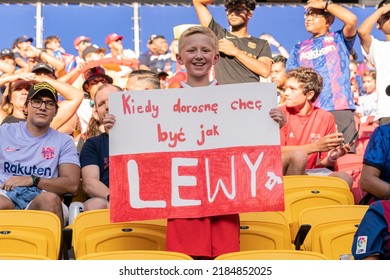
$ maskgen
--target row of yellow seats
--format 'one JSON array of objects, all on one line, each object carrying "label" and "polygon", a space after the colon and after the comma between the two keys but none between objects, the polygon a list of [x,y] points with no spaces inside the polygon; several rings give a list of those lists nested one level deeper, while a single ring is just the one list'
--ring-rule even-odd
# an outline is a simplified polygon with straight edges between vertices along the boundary
[{"label": "row of yellow seats", "polygon": [[[284,178],[285,191],[286,211],[282,213],[274,212],[253,213],[241,214],[241,250],[272,249],[292,249],[291,240],[295,240],[295,233],[300,226],[298,218],[303,209],[315,206],[334,204],[353,204],[353,199],[345,182],[335,177],[288,176]],[[147,221],[127,223],[109,224],[109,210],[99,210],[83,213],[77,216],[73,228],[73,247],[76,259],[87,254],[99,252],[131,249],[136,250],[146,249],[165,251],[166,220]],[[41,255],[53,259],[58,259],[61,236],[61,229],[55,215],[41,211],[22,211],[4,210],[0,218],[1,222],[0,245],[4,244],[5,251],[0,249],[0,253],[17,253],[32,252],[36,255]],[[14,238],[14,236],[28,236],[36,240],[24,242],[22,238]],[[310,246],[304,244],[304,250],[310,250]],[[125,241],[127,237],[132,237],[132,242]],[[30,227],[26,227],[25,220],[30,223]],[[44,238],[40,237],[42,233],[48,235]],[[253,242],[252,238],[257,238],[259,242]],[[42,217],[46,215],[49,217],[48,221]],[[289,232],[292,238],[285,238]],[[276,240],[275,236],[279,236],[281,241]],[[24,218],[28,212],[28,219]],[[35,232],[30,233],[32,227]],[[261,236],[266,236],[266,238],[258,238]]]},{"label": "row of yellow seats", "polygon": [[[76,219],[73,228],[73,248],[76,259],[80,259],[87,255],[112,251],[141,250],[165,251],[166,220],[159,220],[110,224],[109,219],[109,210],[97,210],[80,214]],[[0,233],[0,254],[11,254],[7,256],[11,259],[13,254],[18,254],[21,259],[33,256],[44,259],[58,259],[61,240],[61,232],[59,220],[55,215],[49,212],[28,210],[24,211],[12,210],[5,210],[0,212],[1,228]],[[350,253],[353,235],[368,206],[342,205],[316,207],[303,210],[299,220],[299,225],[310,225],[311,228],[303,243],[302,249],[324,254],[331,259],[338,259],[340,255]],[[289,225],[281,212],[259,212],[241,214],[241,251],[266,250],[292,250],[293,246],[290,239]],[[26,226],[26,222],[30,223],[30,226]]]}]

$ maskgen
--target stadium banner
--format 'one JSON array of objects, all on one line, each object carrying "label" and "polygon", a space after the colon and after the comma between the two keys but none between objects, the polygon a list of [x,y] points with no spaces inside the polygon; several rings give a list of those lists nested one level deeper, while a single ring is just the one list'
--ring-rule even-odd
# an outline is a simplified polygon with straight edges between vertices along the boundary
[{"label": "stadium banner", "polygon": [[247,212],[284,210],[284,201],[279,126],[269,115],[269,111],[277,106],[275,85],[271,83],[248,83],[205,87],[121,92],[111,94],[109,98],[109,111],[117,117],[114,127],[109,131],[110,167],[110,199],[111,221],[116,222],[168,218],[193,218]]}]

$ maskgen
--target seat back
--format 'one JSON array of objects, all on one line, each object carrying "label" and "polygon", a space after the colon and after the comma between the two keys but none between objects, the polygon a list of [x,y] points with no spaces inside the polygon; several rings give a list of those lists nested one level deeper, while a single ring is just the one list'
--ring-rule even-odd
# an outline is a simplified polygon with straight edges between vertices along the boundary
[{"label": "seat back", "polygon": [[54,260],[59,258],[61,239],[61,224],[58,216],[50,212],[33,210],[0,210],[0,254],[9,254],[20,255],[20,257],[31,255],[34,258],[48,258]]},{"label": "seat back", "polygon": [[129,251],[118,251],[95,253],[81,256],[78,260],[193,260],[190,256],[185,254],[174,252],[163,251],[143,250],[131,250]]},{"label": "seat back", "polygon": [[337,160],[336,170],[339,171],[345,172],[351,176],[353,180],[353,183],[351,191],[354,197],[354,204],[358,204],[361,199],[365,196],[366,192],[362,191],[360,187],[360,179],[362,170],[363,162],[363,154],[347,154]]},{"label": "seat back", "polygon": [[378,124],[376,123],[371,123],[367,124],[365,123],[361,123],[359,127],[359,134],[358,138],[356,142],[356,154],[360,154],[363,155],[371,136],[376,127],[378,127]]},{"label": "seat back", "polygon": [[303,251],[289,250],[256,250],[252,251],[247,251],[231,253],[224,254],[219,256],[214,259],[218,260],[327,260],[328,258],[320,253]]},{"label": "seat back", "polygon": [[282,212],[255,212],[251,213],[240,213],[240,251],[255,250],[290,249],[292,248],[289,225]]},{"label": "seat back", "polygon": [[304,250],[316,252],[324,254],[330,259],[339,260],[341,255],[346,254],[351,254],[353,238],[358,226],[367,210],[369,206],[363,205],[334,205],[332,206],[316,207],[303,210],[299,219],[299,225],[307,224],[311,225],[311,229],[304,240],[303,247]]},{"label": "seat back", "polygon": [[0,260],[51,260],[50,258],[42,255],[23,254],[0,253]]},{"label": "seat back", "polygon": [[134,222],[110,223],[110,214],[109,209],[103,209],[84,212],[79,214],[75,219],[73,225],[73,242],[75,257],[77,259],[82,256],[87,254],[112,251],[137,250],[165,250],[166,236],[166,220],[154,220]]},{"label": "seat back", "polygon": [[354,205],[354,198],[347,183],[343,180],[339,178],[330,176],[316,176],[298,175],[294,176],[283,176],[284,184],[285,210],[284,214],[290,226],[293,241],[298,229],[297,226],[299,215],[304,209],[317,206],[338,205]]}]

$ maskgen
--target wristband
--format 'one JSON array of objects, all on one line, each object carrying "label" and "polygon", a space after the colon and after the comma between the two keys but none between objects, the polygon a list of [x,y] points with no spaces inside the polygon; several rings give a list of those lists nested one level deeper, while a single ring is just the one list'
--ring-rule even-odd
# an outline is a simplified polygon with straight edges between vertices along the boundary
[{"label": "wristband", "polygon": [[328,157],[328,161],[332,163],[337,162],[335,161],[339,158],[333,159],[330,154],[332,152],[330,151],[329,150],[327,157]]},{"label": "wristband", "polygon": [[325,12],[329,12],[328,11],[327,9],[329,5],[333,4],[333,2],[331,0],[327,0],[325,5],[324,10]]}]

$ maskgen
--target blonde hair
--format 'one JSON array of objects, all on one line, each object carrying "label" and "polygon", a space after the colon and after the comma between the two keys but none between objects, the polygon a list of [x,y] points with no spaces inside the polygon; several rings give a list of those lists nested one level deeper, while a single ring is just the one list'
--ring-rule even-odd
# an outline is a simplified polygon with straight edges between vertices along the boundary
[{"label": "blonde hair", "polygon": [[12,115],[13,113],[14,108],[12,102],[11,104],[12,85],[14,84],[10,83],[9,83],[7,87],[7,92],[9,92],[5,95],[4,96],[3,102],[1,108],[3,111],[9,115]]},{"label": "blonde hair", "polygon": [[195,34],[202,34],[208,37],[212,40],[212,42],[215,47],[216,52],[218,52],[218,40],[214,32],[210,29],[206,27],[200,26],[194,26],[185,30],[181,35],[179,39],[179,43],[178,45],[179,53],[184,46],[184,39]]}]

